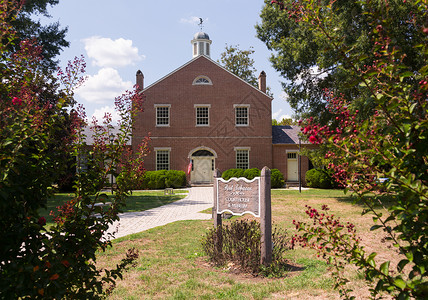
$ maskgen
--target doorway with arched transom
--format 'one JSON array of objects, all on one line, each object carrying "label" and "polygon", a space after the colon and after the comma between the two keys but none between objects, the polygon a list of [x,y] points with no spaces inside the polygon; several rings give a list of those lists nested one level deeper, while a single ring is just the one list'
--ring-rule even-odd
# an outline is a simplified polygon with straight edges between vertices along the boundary
[{"label": "doorway with arched transom", "polygon": [[215,160],[217,156],[215,151],[209,148],[203,147],[198,148],[194,149],[190,152],[189,157],[191,161],[191,165],[190,180],[192,184],[205,184],[213,182],[213,173],[215,169]]}]

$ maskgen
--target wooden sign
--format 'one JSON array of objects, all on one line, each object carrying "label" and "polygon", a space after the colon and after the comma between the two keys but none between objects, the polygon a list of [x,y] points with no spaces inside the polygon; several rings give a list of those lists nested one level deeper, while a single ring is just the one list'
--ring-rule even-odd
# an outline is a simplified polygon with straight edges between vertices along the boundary
[{"label": "wooden sign", "polygon": [[216,178],[217,190],[217,215],[228,211],[234,215],[242,215],[248,213],[260,218],[260,177],[256,177],[252,181],[245,178],[232,178],[227,181],[221,178]]},{"label": "wooden sign", "polygon": [[[271,205],[271,172],[268,167],[264,167],[261,171],[261,176],[257,177],[252,180],[248,180],[245,178],[232,178],[226,181],[221,178],[220,170],[216,169],[214,173],[215,182],[213,188],[214,195],[213,218],[215,227],[222,226],[222,213],[228,211],[235,215],[242,215],[246,213],[250,213],[260,218],[261,240],[261,256],[260,260],[263,265],[268,266],[272,261],[272,228]],[[218,231],[217,246],[220,252],[222,248],[222,231]]]}]

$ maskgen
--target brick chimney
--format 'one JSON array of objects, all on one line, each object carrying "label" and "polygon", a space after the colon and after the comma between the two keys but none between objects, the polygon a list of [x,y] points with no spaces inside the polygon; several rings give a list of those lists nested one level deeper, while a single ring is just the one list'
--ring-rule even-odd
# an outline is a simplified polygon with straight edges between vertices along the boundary
[{"label": "brick chimney", "polygon": [[136,73],[136,85],[138,86],[138,90],[140,91],[144,89],[144,76],[141,70],[138,70]]},{"label": "brick chimney", "polygon": [[258,86],[259,90],[260,90],[265,93],[266,93],[266,73],[263,71],[262,71],[259,76],[258,79]]}]

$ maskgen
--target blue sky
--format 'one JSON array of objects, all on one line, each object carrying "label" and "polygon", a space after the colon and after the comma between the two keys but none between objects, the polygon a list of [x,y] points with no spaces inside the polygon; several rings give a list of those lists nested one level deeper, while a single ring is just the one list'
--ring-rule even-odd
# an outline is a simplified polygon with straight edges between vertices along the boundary
[{"label": "blue sky", "polygon": [[252,57],[255,61],[255,67],[259,74],[263,69],[267,74],[267,84],[275,95],[272,104],[272,113],[274,118],[279,119],[293,114],[282,92],[280,74],[273,69],[269,60],[271,53],[256,36],[255,24],[260,23],[259,15],[263,5],[263,0],[185,0],[179,1],[169,0],[159,1],[137,0],[77,0],[63,1],[49,10],[52,17],[49,22],[59,21],[62,27],[68,26],[67,39],[70,43],[70,47],[65,49],[59,58],[63,67],[68,61],[82,54],[86,57],[88,79],[85,86],[76,91],[76,99],[86,107],[87,115],[101,117],[105,112],[113,109],[114,97],[135,85],[135,72],[140,69],[145,77],[145,87],[161,78],[192,59],[192,50],[190,42],[194,34],[199,31],[199,17],[204,19],[203,31],[209,34],[212,41],[211,50],[211,58],[217,62],[226,45],[238,45],[243,51],[253,47],[255,51]]}]

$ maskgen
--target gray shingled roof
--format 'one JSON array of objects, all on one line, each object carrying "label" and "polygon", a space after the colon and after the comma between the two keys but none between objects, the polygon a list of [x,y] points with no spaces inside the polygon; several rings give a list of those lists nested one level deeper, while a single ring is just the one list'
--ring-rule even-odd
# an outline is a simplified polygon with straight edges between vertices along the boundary
[{"label": "gray shingled roof", "polygon": [[[92,145],[94,144],[93,131],[91,130],[91,126],[86,126],[83,131],[83,132],[86,136],[86,144],[88,145]],[[110,130],[110,134],[112,134],[115,136],[117,136],[120,132],[120,128],[117,126],[116,126],[111,129]],[[131,145],[132,143],[132,135],[131,138],[127,143],[127,145]]]},{"label": "gray shingled roof", "polygon": [[[272,143],[275,144],[299,144],[299,139],[300,127],[298,126],[287,125],[283,126],[272,126]],[[302,140],[301,143],[304,144],[309,144],[309,142]]]}]

